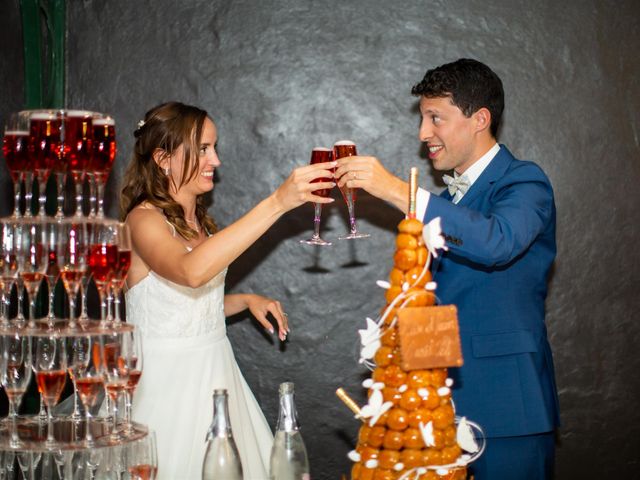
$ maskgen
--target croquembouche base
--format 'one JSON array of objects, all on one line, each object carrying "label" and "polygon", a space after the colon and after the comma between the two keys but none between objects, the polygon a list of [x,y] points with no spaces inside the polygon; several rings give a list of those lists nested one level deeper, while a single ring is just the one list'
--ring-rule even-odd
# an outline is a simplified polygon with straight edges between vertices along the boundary
[{"label": "croquembouche base", "polygon": [[[406,218],[398,226],[394,264],[387,281],[379,281],[378,285],[386,289],[386,304],[377,321],[367,318],[367,329],[359,331],[362,345],[360,362],[372,368],[372,376],[362,383],[368,390],[368,404],[356,411],[363,424],[360,428],[355,450],[349,452],[349,457],[354,463],[350,473],[353,480],[445,479],[460,480],[467,478],[467,464],[482,453],[476,437],[482,435],[479,427],[463,418],[457,418],[451,396],[452,379],[448,377],[448,368],[432,368],[414,369],[408,368],[407,352],[401,349],[398,315],[401,310],[423,307],[419,312],[443,311],[449,317],[454,316],[457,347],[459,353],[459,334],[457,330],[457,315],[455,307],[436,306],[435,286],[428,269],[431,256],[437,255],[436,248],[446,248],[440,232],[439,219],[425,228],[416,218]],[[461,366],[462,358],[460,353],[459,360],[450,366]]]}]

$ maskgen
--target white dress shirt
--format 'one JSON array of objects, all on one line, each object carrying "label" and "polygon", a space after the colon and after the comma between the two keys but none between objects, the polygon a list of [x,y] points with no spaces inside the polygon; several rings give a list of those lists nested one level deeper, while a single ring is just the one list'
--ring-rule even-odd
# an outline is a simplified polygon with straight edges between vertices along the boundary
[{"label": "white dress shirt", "polygon": [[[499,151],[501,147],[496,142],[488,151],[468,168],[463,175],[469,180],[469,189],[479,177]],[[416,199],[416,218],[423,219],[427,209],[431,193],[421,188],[418,188]],[[463,194],[458,190],[452,200],[453,203],[457,204],[462,199]],[[454,178],[459,177],[458,173],[454,171]]]}]

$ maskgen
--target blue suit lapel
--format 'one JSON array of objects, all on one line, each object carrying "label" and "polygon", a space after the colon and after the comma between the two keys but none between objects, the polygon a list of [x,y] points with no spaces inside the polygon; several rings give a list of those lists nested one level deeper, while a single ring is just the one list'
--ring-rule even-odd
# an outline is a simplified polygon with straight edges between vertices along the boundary
[{"label": "blue suit lapel", "polygon": [[515,159],[504,145],[500,145],[500,150],[482,173],[469,189],[457,205],[463,206],[467,206],[473,202],[480,195],[487,191],[491,184],[492,184],[504,175],[509,165]]}]

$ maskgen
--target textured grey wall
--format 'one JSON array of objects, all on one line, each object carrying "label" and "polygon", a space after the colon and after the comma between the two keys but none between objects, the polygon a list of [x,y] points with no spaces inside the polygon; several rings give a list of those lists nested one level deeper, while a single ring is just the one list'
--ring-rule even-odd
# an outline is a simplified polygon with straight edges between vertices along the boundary
[{"label": "textured grey wall", "polygon": [[[418,119],[410,89],[430,67],[468,55],[491,65],[505,83],[507,107],[501,139],[518,157],[537,161],[549,174],[557,196],[559,249],[548,302],[548,328],[555,356],[563,419],[557,465],[559,479],[596,478],[607,475],[636,479],[640,461],[639,301],[640,149],[639,32],[640,4],[635,0],[614,2],[591,0],[561,2],[512,0],[424,1],[254,1],[86,0],[68,2],[68,104],[112,113],[118,122],[119,152],[110,184],[109,213],[116,216],[116,189],[132,145],[131,131],[148,107],[171,98],[197,104],[208,110],[219,128],[221,167],[212,212],[220,225],[228,225],[277,186],[291,169],[308,161],[310,148],[344,138],[354,139],[360,152],[377,155],[393,172],[406,176],[411,165],[421,167],[421,184],[438,191],[441,187],[420,152],[417,136]],[[312,207],[303,207],[287,215],[232,266],[227,280],[231,291],[254,291],[282,299],[294,325],[290,339],[284,347],[265,338],[251,322],[240,318],[228,328],[239,363],[272,425],[277,415],[277,384],[285,379],[296,382],[298,406],[315,479],[330,479],[349,469],[346,453],[352,448],[358,425],[332,393],[341,385],[362,401],[362,371],[355,360],[358,327],[383,304],[383,294],[373,283],[389,274],[398,212],[363,193],[357,206],[361,229],[373,234],[372,238],[317,251],[296,241],[311,232]],[[20,106],[22,59],[17,0],[0,3],[0,120]],[[346,230],[346,209],[340,199],[324,213],[325,236],[334,238]],[[10,212],[8,174],[2,169],[2,213]]]}]

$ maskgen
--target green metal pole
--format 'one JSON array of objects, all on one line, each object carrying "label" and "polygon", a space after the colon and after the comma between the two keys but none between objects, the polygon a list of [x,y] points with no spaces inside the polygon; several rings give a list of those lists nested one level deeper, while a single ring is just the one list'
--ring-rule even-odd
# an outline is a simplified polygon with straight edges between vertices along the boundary
[{"label": "green metal pole", "polygon": [[23,31],[24,60],[25,76],[24,80],[25,88],[25,104],[26,108],[34,108],[41,107],[43,103],[42,74],[41,41],[41,32],[40,13],[38,0],[20,0]]}]

